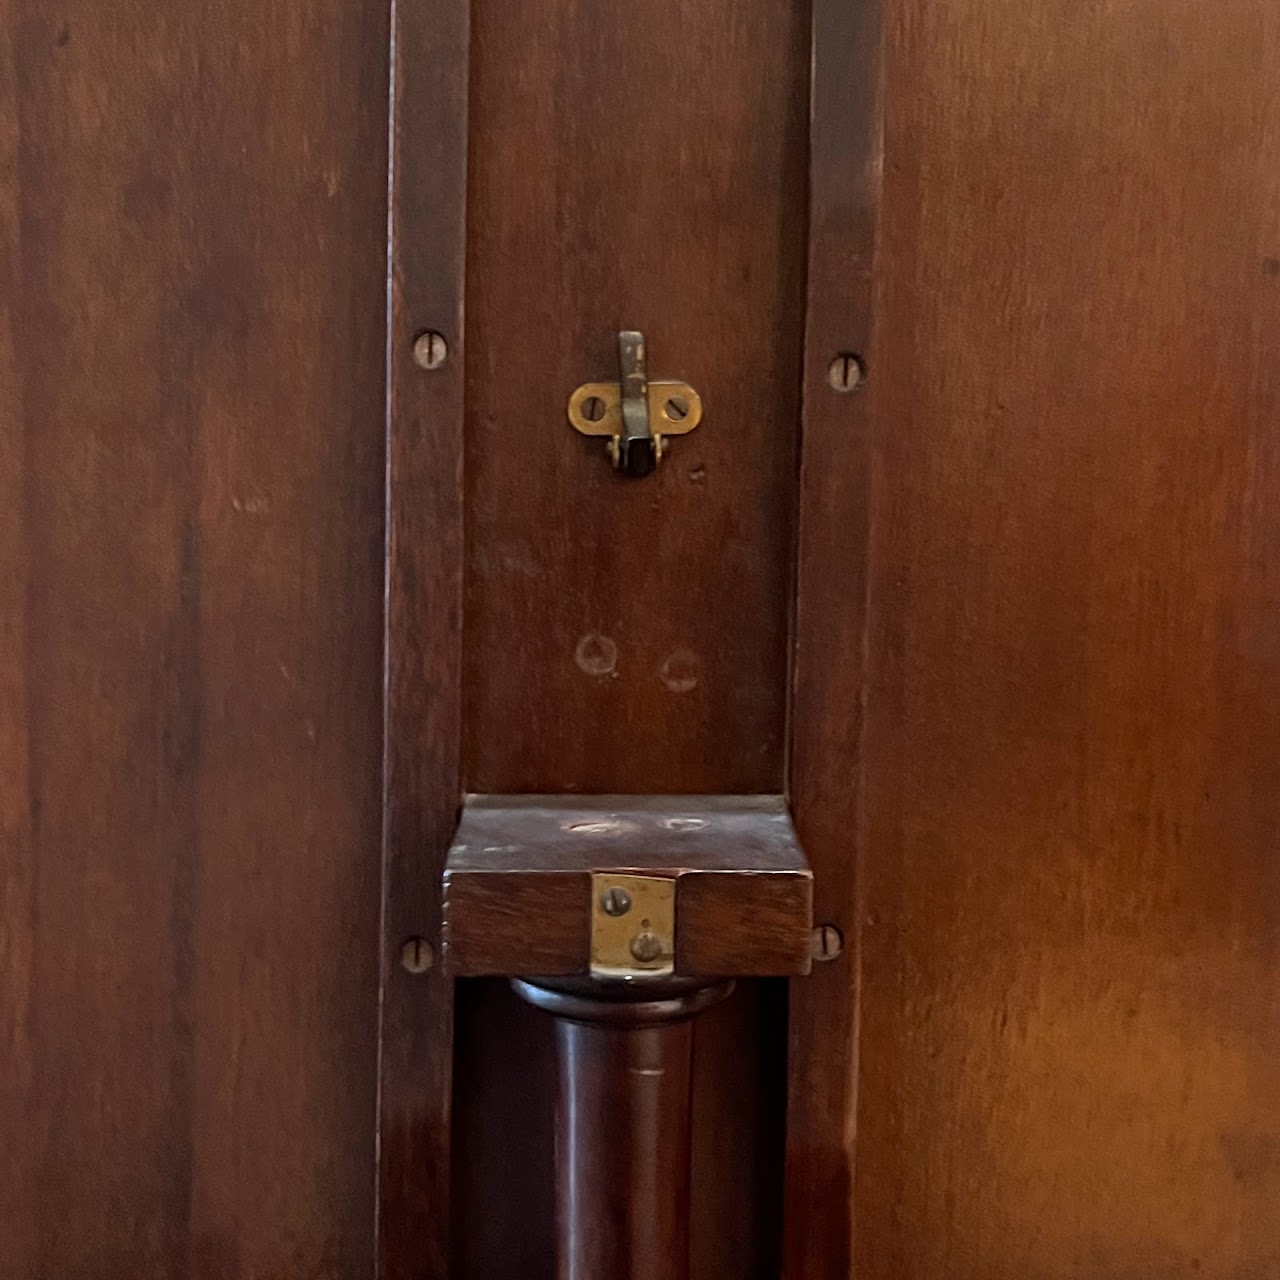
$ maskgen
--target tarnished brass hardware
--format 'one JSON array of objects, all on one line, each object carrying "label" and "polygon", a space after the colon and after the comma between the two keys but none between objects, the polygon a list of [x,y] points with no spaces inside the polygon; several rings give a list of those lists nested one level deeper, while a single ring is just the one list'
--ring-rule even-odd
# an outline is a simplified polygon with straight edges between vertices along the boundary
[{"label": "tarnished brass hardware", "polygon": [[676,882],[674,878],[611,873],[594,873],[591,877],[592,909],[590,972],[593,977],[636,979],[668,976],[674,972]]},{"label": "tarnished brass hardware", "polygon": [[568,415],[571,426],[584,435],[609,437],[608,451],[614,467],[633,477],[648,475],[662,458],[666,436],[687,434],[701,421],[702,406],[699,394],[686,383],[666,380],[650,382],[647,377],[644,334],[634,330],[619,333],[619,383],[589,383],[579,387],[569,399]]}]

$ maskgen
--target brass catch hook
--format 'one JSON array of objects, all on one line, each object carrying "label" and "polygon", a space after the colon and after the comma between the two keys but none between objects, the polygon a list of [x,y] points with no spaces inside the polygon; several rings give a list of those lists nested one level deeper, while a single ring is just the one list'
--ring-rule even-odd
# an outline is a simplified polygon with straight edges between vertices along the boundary
[{"label": "brass catch hook", "polygon": [[701,397],[685,382],[662,380],[650,382],[647,377],[644,335],[636,330],[619,332],[619,359],[620,379],[619,383],[590,383],[580,386],[569,399],[568,414],[570,423],[581,435],[610,437],[608,451],[614,466],[625,474],[638,477],[652,473],[664,452],[665,436],[687,434],[699,424],[702,414]]}]

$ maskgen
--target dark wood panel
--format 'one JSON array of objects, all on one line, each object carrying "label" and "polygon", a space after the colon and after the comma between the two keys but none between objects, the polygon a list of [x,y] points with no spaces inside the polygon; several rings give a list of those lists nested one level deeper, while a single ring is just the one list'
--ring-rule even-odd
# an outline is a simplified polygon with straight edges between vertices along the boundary
[{"label": "dark wood panel", "polygon": [[870,493],[870,432],[882,354],[875,345],[882,154],[883,5],[880,0],[818,0],[814,3],[808,269],[803,381],[804,417],[799,483],[799,529],[789,792],[799,836],[814,871],[815,923],[843,940],[843,949],[792,988],[786,1159],[784,1272],[788,1277],[848,1277],[852,1268],[858,963],[861,755]]},{"label": "dark wood panel", "polygon": [[[787,990],[796,985],[782,980],[739,981],[730,999],[701,1016],[695,1031],[693,1110],[693,1161],[691,1207],[691,1274],[695,1277],[750,1277],[754,1280],[774,1280],[780,1273],[787,1054]],[[753,1124],[742,1123],[743,1103],[756,1109]]]},{"label": "dark wood panel", "polygon": [[352,1276],[367,1273],[372,1248],[376,985],[382,440],[385,22],[378,4],[95,5],[9,4],[0,59],[0,254],[5,428],[0,433],[1,823],[6,851],[0,864],[0,1255],[6,1275],[124,1280],[136,1277]]},{"label": "dark wood panel", "polygon": [[857,1197],[859,1274],[866,1277],[1266,1277],[1280,1266],[1280,863],[1276,860],[1280,759],[1280,435],[1280,122],[1275,113],[1280,14],[1267,0],[1007,3],[978,0],[940,6],[911,0],[893,6],[887,77],[883,356],[878,369],[870,685],[866,756],[865,918]]},{"label": "dark wood panel", "polygon": [[556,1276],[554,1111],[557,1085],[553,1019],[518,1000],[505,979],[470,979],[457,982],[455,1053],[457,1063],[453,1119],[454,1179],[453,1275],[464,1280],[551,1280]]},{"label": "dark wood panel", "polygon": [[[778,792],[783,781],[804,252],[808,3],[590,6],[571,0],[473,8],[467,310],[464,774],[470,791],[698,794]],[[693,1253],[701,1275],[762,1276],[777,1265],[777,1188],[721,1154],[775,1150],[784,1042],[774,1004],[756,1002],[753,988],[706,1018],[695,1034],[695,1104],[710,1123],[695,1126]],[[468,1136],[455,1161],[457,1274],[492,1280],[551,1265],[553,1237],[539,1171],[508,1160],[489,1170],[482,1162],[502,1145],[510,1092],[472,1053],[512,1038],[508,1075],[546,1069],[545,1046],[526,1062],[506,999],[474,999],[459,1005],[455,1105]],[[675,441],[656,475],[630,482],[612,473],[601,442],[575,436],[565,418],[568,397],[581,382],[616,379],[618,330],[645,331],[651,376],[685,379],[701,393],[706,415],[695,433]],[[722,1070],[739,1045],[760,1046],[764,1059],[749,1073]],[[493,1221],[492,1194],[504,1196],[510,1220]],[[519,1249],[497,1249],[515,1231]]]},{"label": "dark wood panel", "polygon": [[[466,778],[472,791],[776,792],[782,774],[803,258],[807,3],[689,5],[663,0],[641,6],[589,7],[567,0],[481,7],[474,16],[472,126],[469,247],[467,401]],[[650,376],[684,379],[701,393],[706,416],[696,432],[675,442],[655,477],[632,483],[612,472],[599,441],[575,436],[566,422],[567,399],[579,383],[617,378],[617,333],[625,327],[647,334]]]},{"label": "dark wood panel", "polygon": [[[450,1100],[452,1052],[453,986],[440,964],[440,878],[461,799],[459,750],[461,644],[463,323],[469,0],[429,0],[393,6],[393,74],[388,359],[388,487],[385,801],[379,1124],[379,1275],[382,1280],[442,1280],[449,1274]],[[400,962],[406,947],[415,960],[411,970]]]}]

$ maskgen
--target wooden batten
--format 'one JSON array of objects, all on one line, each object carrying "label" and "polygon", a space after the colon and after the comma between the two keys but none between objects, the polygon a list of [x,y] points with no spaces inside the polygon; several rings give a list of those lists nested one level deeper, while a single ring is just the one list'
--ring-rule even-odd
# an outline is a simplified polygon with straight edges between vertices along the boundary
[{"label": "wooden batten", "polygon": [[529,975],[547,977],[590,973],[592,966],[593,879],[612,871],[673,880],[675,887],[674,973],[702,977],[784,976],[809,972],[812,881],[783,800],[776,796],[652,796],[646,797],[480,796],[467,801],[445,871],[445,955],[448,971],[457,977]]}]

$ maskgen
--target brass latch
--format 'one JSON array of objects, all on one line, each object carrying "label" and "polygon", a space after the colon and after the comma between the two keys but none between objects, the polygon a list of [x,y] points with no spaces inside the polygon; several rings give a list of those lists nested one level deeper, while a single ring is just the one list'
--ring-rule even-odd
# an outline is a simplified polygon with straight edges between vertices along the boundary
[{"label": "brass latch", "polygon": [[608,452],[614,466],[628,475],[639,477],[651,473],[663,455],[665,436],[687,434],[699,424],[702,412],[701,398],[688,383],[667,380],[647,381],[644,335],[636,330],[619,333],[619,383],[590,383],[580,386],[569,399],[568,415],[571,426],[586,436],[609,436]]},{"label": "brass latch", "polygon": [[674,972],[676,880],[672,877],[650,876],[627,873],[593,873],[591,877],[592,894],[590,972],[593,977],[623,978],[630,979],[667,976]]}]

